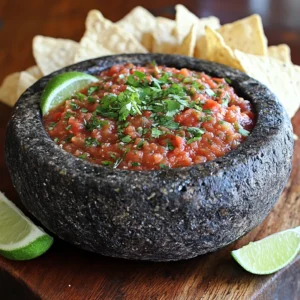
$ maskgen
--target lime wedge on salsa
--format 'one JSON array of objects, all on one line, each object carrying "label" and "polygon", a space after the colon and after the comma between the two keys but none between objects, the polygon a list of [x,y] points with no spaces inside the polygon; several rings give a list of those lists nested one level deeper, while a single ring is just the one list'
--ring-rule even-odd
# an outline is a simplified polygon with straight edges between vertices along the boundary
[{"label": "lime wedge on salsa", "polygon": [[53,238],[48,235],[40,228],[34,224],[9,200],[0,191],[0,254],[9,259],[18,260],[27,260],[32,259],[41,255],[49,249],[53,242]]},{"label": "lime wedge on salsa", "polygon": [[251,273],[261,275],[265,275],[273,273],[288,265],[298,254],[300,250],[300,226],[295,228],[276,233],[256,242],[252,242],[246,246],[232,252],[233,257],[244,269]]},{"label": "lime wedge on salsa", "polygon": [[90,84],[98,81],[98,78],[88,74],[80,72],[65,72],[67,73],[60,74],[54,77],[49,81],[44,90],[41,97],[40,107],[42,111],[43,115],[47,114],[49,110],[62,103],[66,100],[71,97],[77,92],[84,88]]}]

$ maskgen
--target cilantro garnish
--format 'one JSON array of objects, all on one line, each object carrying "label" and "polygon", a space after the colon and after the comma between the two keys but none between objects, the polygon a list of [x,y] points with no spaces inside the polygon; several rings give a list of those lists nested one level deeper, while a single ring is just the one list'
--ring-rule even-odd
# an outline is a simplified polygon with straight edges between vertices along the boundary
[{"label": "cilantro garnish", "polygon": [[160,125],[172,130],[175,130],[179,128],[179,123],[175,122],[172,117],[166,116],[162,116],[158,118],[159,125]]},{"label": "cilantro garnish", "polygon": [[84,100],[86,96],[83,94],[79,92],[78,93],[77,92],[75,96],[79,101],[83,101]]},{"label": "cilantro garnish", "polygon": [[66,137],[65,141],[68,143],[72,141],[71,140],[74,136],[74,134],[70,134]]},{"label": "cilantro garnish", "polygon": [[87,159],[87,154],[85,153],[80,155],[79,154],[78,158],[83,159]]},{"label": "cilantro garnish", "polygon": [[114,163],[110,161],[105,160],[107,161],[103,161],[100,163],[104,166],[112,165]]},{"label": "cilantro garnish", "polygon": [[59,140],[56,136],[56,138],[54,138],[54,142],[57,143],[59,142]]},{"label": "cilantro garnish", "polygon": [[143,128],[142,127],[138,127],[137,130],[138,134],[141,136],[143,133]]},{"label": "cilantro garnish", "polygon": [[70,106],[72,110],[77,110],[81,107],[79,105],[74,102],[70,102]]},{"label": "cilantro garnish", "polygon": [[50,124],[49,122],[48,130],[50,131],[54,129],[57,124],[56,122],[51,122]]},{"label": "cilantro garnish", "polygon": [[87,99],[88,103],[94,104],[96,101],[96,99],[94,97],[90,96],[89,95]]},{"label": "cilantro garnish", "polygon": [[166,144],[166,149],[169,151],[173,151],[175,148],[169,139],[168,141],[167,139]]},{"label": "cilantro garnish", "polygon": [[127,154],[130,150],[128,147],[124,152],[123,155],[116,160],[113,166],[113,168],[117,168],[122,161],[123,161]]},{"label": "cilantro garnish", "polygon": [[143,141],[145,140],[143,140],[139,142],[136,147],[138,148],[136,149],[141,149],[143,146],[145,142]]},{"label": "cilantro garnish", "polygon": [[122,143],[123,142],[126,143],[130,143],[132,139],[131,139],[130,135],[127,135],[121,138]]},{"label": "cilantro garnish", "polygon": [[196,127],[191,127],[187,128],[188,129],[186,130],[190,133],[191,137],[188,141],[187,139],[187,144],[191,144],[192,142],[200,140],[205,131],[204,129]]},{"label": "cilantro garnish", "polygon": [[229,97],[226,97],[222,98],[222,105],[224,106],[228,106],[229,100],[230,100]]},{"label": "cilantro garnish", "polygon": [[100,144],[98,140],[95,138],[89,137],[85,139],[85,145],[89,147],[92,146],[99,146]]},{"label": "cilantro garnish", "polygon": [[70,130],[72,126],[73,125],[69,125],[65,127],[66,130]]},{"label": "cilantro garnish", "polygon": [[224,78],[227,83],[230,84],[233,82],[228,78]]},{"label": "cilantro garnish", "polygon": [[64,119],[69,119],[71,117],[77,115],[74,113],[72,113],[68,111],[65,113]]},{"label": "cilantro garnish", "polygon": [[108,122],[103,120],[98,119],[96,116],[92,116],[92,118],[88,121],[84,120],[85,129],[88,131],[91,131],[95,129],[99,129],[108,124]]},{"label": "cilantro garnish", "polygon": [[109,154],[112,159],[116,159],[116,154],[112,152],[109,153]]},{"label": "cilantro garnish", "polygon": [[140,166],[140,163],[138,162],[133,162],[132,161],[131,166],[136,167],[136,166]]},{"label": "cilantro garnish", "polygon": [[90,86],[87,91],[88,96],[90,96],[99,90],[99,86]]},{"label": "cilantro garnish", "polygon": [[196,81],[195,80],[192,84],[192,88],[193,87],[198,90],[200,90],[204,89],[204,86],[200,83]]},{"label": "cilantro garnish", "polygon": [[163,131],[160,130],[156,128],[152,128],[151,132],[151,136],[154,138],[157,138],[163,134]]},{"label": "cilantro garnish", "polygon": [[212,113],[211,109],[204,109],[203,112],[207,114],[211,115]]},{"label": "cilantro garnish", "polygon": [[169,166],[168,166],[164,164],[160,163],[159,165],[160,169],[169,169]]},{"label": "cilantro garnish", "polygon": [[216,96],[215,92],[212,90],[208,88],[204,90],[206,91],[205,92],[208,96],[212,97]]},{"label": "cilantro garnish", "polygon": [[84,108],[81,108],[81,112],[86,113],[88,112],[88,109]]}]

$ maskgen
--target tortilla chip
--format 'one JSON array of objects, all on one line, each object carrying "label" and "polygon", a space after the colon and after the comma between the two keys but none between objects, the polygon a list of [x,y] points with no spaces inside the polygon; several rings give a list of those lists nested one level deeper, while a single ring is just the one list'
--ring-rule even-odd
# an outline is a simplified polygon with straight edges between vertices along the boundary
[{"label": "tortilla chip", "polygon": [[181,44],[181,45],[178,46],[176,53],[179,54],[189,56],[193,56],[196,42],[196,25],[193,25],[190,30],[190,31]]},{"label": "tortilla chip", "polygon": [[116,23],[120,27],[127,32],[131,33],[149,52],[152,48],[152,32],[154,31],[156,24],[156,18],[147,10],[140,6],[138,6],[133,9],[122,19]]},{"label": "tortilla chip", "polygon": [[196,42],[194,53],[194,57],[201,59],[207,59],[207,39],[205,35],[204,35],[200,37]]},{"label": "tortilla chip", "polygon": [[288,115],[292,118],[300,106],[300,67],[287,63],[281,61],[270,57],[258,56],[247,54],[237,50],[235,50],[235,55],[239,60],[245,71],[248,75],[260,81],[270,88],[270,89],[278,98],[287,111]]},{"label": "tortilla chip", "polygon": [[21,72],[19,72],[13,73],[7,76],[0,87],[0,101],[10,106],[14,106],[20,95],[30,86],[36,82],[36,78],[34,77],[29,73],[25,71]]},{"label": "tortilla chip", "polygon": [[115,54],[102,46],[99,45],[94,41],[90,39],[87,39],[85,42],[85,46],[80,46],[78,50],[75,55],[74,62],[75,63],[86,60],[98,57],[107,56],[105,55],[110,55]]},{"label": "tortilla chip", "polygon": [[40,69],[37,65],[30,67],[26,69],[26,73],[27,72],[36,78],[37,80],[41,78],[42,76],[43,78],[43,75]]},{"label": "tortilla chip", "polygon": [[206,26],[207,51],[205,55],[208,60],[226,65],[237,69],[243,71],[243,69],[238,59],[236,58],[234,53],[232,49],[225,44],[224,40],[220,34],[214,30]]},{"label": "tortilla chip", "polygon": [[289,46],[285,44],[280,44],[280,45],[268,47],[268,56],[278,59],[284,62],[291,63],[291,51]]},{"label": "tortilla chip", "polygon": [[196,28],[197,40],[200,36],[205,34],[205,26],[208,26],[212,28],[212,29],[216,29],[220,27],[220,23],[219,19],[213,16],[205,18],[199,18],[188,10],[187,8],[180,4],[179,4],[175,6],[176,12],[176,35],[178,39],[178,41],[180,44],[183,40],[188,34],[190,30],[192,25],[196,24]]},{"label": "tortilla chip", "polygon": [[88,46],[91,42],[89,41],[92,40],[93,44],[100,47],[104,47],[113,53],[136,53],[134,52],[146,53],[147,51],[136,39],[134,36],[124,30],[119,26],[104,18],[102,14],[97,10],[93,10],[88,13],[86,21],[86,30],[80,42],[81,46],[88,48]]},{"label": "tortilla chip", "polygon": [[223,25],[217,31],[221,34],[226,44],[232,49],[236,49],[248,53],[258,55],[267,55],[267,40],[264,33],[263,28],[262,21],[260,16],[256,14],[250,16],[232,23]]},{"label": "tortilla chip", "polygon": [[25,90],[26,90],[37,81],[37,79],[29,73],[25,71],[22,71],[20,74],[18,84],[16,93],[17,99],[22,95]]},{"label": "tortilla chip", "polygon": [[173,30],[175,29],[175,21],[167,18],[161,17],[157,17],[156,20],[156,27],[153,33],[153,39],[152,52],[161,53],[169,53],[171,54],[175,53],[178,45],[178,42],[176,38],[173,34]]},{"label": "tortilla chip", "polygon": [[33,55],[38,66],[44,75],[47,75],[57,70],[69,65],[73,63],[74,56],[80,45],[76,42],[68,39],[58,39],[50,37],[40,36],[35,36],[33,40]]}]

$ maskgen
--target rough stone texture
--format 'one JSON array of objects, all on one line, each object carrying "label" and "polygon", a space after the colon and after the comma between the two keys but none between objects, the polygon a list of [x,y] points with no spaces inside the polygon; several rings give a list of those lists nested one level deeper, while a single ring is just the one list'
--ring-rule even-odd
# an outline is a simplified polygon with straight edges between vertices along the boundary
[{"label": "rough stone texture", "polygon": [[[218,64],[179,56],[151,54],[144,55],[121,55],[96,59],[68,67],[42,79],[24,93],[17,103],[8,126],[5,149],[6,160],[15,187],[22,201],[29,211],[47,228],[61,238],[82,248],[109,256],[143,260],[164,261],[185,259],[216,250],[229,244],[248,232],[265,218],[279,197],[289,177],[292,162],[293,142],[291,123],[281,105],[273,94],[264,86],[242,73]],[[132,62],[136,64],[144,64],[153,60],[158,63],[179,68],[184,67],[205,72],[211,75],[230,78],[238,94],[251,101],[257,113],[257,124],[248,139],[236,149],[223,157],[210,162],[184,168],[154,171],[140,171],[114,170],[81,160],[62,150],[50,139],[43,128],[39,104],[41,92],[50,78],[54,75],[65,71],[76,70],[92,73],[97,73],[117,63]]]}]

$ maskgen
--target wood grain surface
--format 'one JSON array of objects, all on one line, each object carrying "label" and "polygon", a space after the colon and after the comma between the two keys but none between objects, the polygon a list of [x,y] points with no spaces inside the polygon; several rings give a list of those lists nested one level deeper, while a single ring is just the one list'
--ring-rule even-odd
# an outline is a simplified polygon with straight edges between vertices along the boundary
[{"label": "wood grain surface", "polygon": [[[0,257],[0,299],[6,300],[15,299],[73,299],[289,299],[299,299],[300,291],[300,256],[289,266],[273,275],[265,276],[257,276],[247,273],[234,262],[230,255],[230,251],[275,232],[300,225],[300,140],[295,145],[295,152],[292,173],[289,182],[277,204],[263,223],[237,242],[217,252],[185,261],[162,263],[139,262],[107,258],[80,250],[58,239],[48,253],[33,261],[21,262],[8,261]],[[139,1],[127,0],[103,1],[91,0],[79,1],[63,0],[42,1],[32,0],[25,1],[9,0],[0,0],[0,82],[9,73],[22,70],[34,64],[31,48],[32,37],[39,34],[79,40],[84,30],[84,20],[88,11],[93,8],[101,10],[105,16],[113,21],[120,19],[135,6],[142,5],[156,15],[173,17],[175,1],[167,0]],[[258,13],[262,15],[266,33],[270,44],[288,43],[292,51],[292,61],[300,65],[300,0],[263,0],[195,1],[191,0],[181,2],[199,16],[217,15],[225,23],[244,17],[252,13]],[[5,129],[11,110],[8,106],[0,104],[0,190],[22,208],[11,182],[4,161],[4,143]],[[292,121],[295,133],[300,136],[300,110]]]}]

